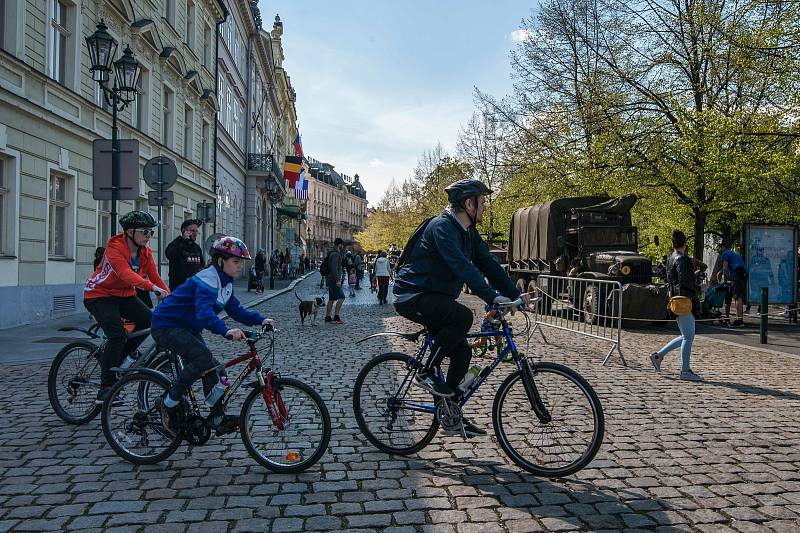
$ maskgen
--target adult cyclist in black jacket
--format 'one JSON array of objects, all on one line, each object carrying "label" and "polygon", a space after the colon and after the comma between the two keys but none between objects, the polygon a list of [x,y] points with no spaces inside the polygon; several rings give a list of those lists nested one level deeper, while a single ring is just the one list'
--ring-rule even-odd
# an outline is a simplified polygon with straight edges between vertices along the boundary
[{"label": "adult cyclist in black jacket", "polygon": [[[456,395],[460,383],[468,371],[472,352],[465,339],[473,321],[473,311],[456,301],[465,282],[473,293],[488,303],[510,302],[520,296],[520,292],[490,253],[487,245],[481,238],[475,226],[482,220],[486,196],[493,192],[478,179],[463,179],[446,187],[449,205],[441,215],[431,220],[396,275],[394,284],[395,308],[400,315],[425,326],[435,338],[428,366],[418,373],[415,384],[439,396],[447,397]],[[444,384],[435,379],[435,372],[445,356],[450,356],[449,370]],[[462,419],[467,436],[482,435],[487,432]],[[527,304],[530,300],[528,295],[522,295]]]}]

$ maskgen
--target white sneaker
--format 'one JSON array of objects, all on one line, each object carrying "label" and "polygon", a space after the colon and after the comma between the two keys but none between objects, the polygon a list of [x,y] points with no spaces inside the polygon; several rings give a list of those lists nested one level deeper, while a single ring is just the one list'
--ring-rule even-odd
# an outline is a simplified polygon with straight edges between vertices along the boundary
[{"label": "white sneaker", "polygon": [[664,356],[656,352],[651,352],[650,357],[651,363],[653,364],[654,368],[657,372],[661,372],[661,364],[663,361]]}]

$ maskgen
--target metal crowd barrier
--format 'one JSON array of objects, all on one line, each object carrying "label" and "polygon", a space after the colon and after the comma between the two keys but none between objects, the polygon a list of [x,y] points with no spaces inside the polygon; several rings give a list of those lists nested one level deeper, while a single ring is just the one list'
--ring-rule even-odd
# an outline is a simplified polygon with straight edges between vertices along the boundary
[{"label": "metal crowd barrier", "polygon": [[618,353],[623,365],[627,366],[621,347],[622,313],[622,286],[620,282],[615,281],[540,275],[537,279],[537,290],[541,298],[534,309],[535,321],[534,331],[538,329],[544,341],[548,343],[543,330],[546,326],[609,342],[613,344],[601,364],[606,364],[614,351]]}]

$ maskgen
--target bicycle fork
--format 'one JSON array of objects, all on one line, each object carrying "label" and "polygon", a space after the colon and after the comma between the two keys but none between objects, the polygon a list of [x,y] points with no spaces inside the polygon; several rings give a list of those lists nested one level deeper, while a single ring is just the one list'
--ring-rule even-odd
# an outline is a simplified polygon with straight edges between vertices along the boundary
[{"label": "bicycle fork", "polygon": [[527,358],[521,358],[519,365],[521,373],[521,377],[526,394],[533,410],[539,420],[542,424],[546,424],[552,422],[552,417],[548,410],[542,401],[541,397],[535,383],[533,368]]},{"label": "bicycle fork", "polygon": [[268,412],[272,420],[275,427],[280,430],[284,430],[289,420],[288,414],[280,392],[275,384],[275,378],[273,373],[269,372],[265,377],[259,374],[259,380],[261,387],[262,396],[266,404]]}]

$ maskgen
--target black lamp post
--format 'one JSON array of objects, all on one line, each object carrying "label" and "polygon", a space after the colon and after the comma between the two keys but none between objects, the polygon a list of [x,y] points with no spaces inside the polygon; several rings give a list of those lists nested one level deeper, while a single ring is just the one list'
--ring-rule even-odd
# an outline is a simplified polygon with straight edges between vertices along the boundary
[{"label": "black lamp post", "polygon": [[[274,248],[274,204],[282,199],[283,194],[276,180],[272,178],[267,178],[266,187],[270,204],[270,236],[269,240],[270,246],[269,253],[271,259]],[[270,290],[274,289],[274,269],[270,266],[270,282],[269,284]]]},{"label": "black lamp post", "polygon": [[[101,19],[95,32],[86,39],[91,64],[90,71],[94,80],[100,85],[105,102],[112,107],[112,166],[111,207],[111,230],[115,232],[117,217],[117,204],[120,186],[120,150],[117,120],[118,112],[134,101],[137,95],[137,85],[141,70],[140,66],[134,57],[131,48],[127,45],[120,60],[114,61],[118,44],[116,40],[107,32],[107,27]],[[112,69],[115,73],[113,86],[108,88]]]}]

